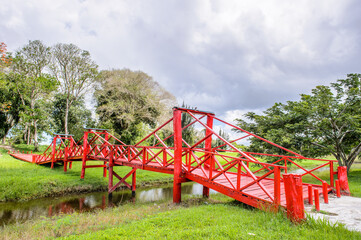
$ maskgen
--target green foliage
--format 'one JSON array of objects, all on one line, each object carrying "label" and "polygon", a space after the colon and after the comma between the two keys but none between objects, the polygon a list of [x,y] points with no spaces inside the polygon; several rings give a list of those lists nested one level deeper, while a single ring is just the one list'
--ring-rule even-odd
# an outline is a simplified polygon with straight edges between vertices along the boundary
[{"label": "green foliage", "polygon": [[52,76],[45,72],[45,69],[49,63],[50,59],[50,48],[46,46],[39,40],[34,41],[29,41],[29,43],[15,53],[15,57],[12,63],[11,70],[12,72],[9,79],[14,86],[21,100],[22,106],[21,119],[24,126],[24,137],[27,141],[28,145],[33,139],[35,148],[38,143],[38,133],[41,122],[47,117],[43,115],[43,104],[49,96],[49,94],[57,88],[57,82]]},{"label": "green foliage", "polygon": [[[85,127],[96,127],[91,115],[91,111],[85,107],[85,103],[83,98],[80,98],[73,102],[69,110],[68,122],[69,124],[69,132],[74,135],[74,139],[79,139],[83,136]],[[66,94],[56,94],[53,101],[49,107],[51,112],[52,117],[54,121],[52,124],[53,126],[54,132],[59,133],[63,133],[64,129],[65,122],[66,100]]]},{"label": "green foliage", "polygon": [[[217,137],[215,141],[212,141],[212,148],[220,146],[219,149],[224,149],[224,150],[228,148],[228,145],[225,145],[223,144],[225,144],[222,140]],[[221,129],[220,129],[218,134],[224,139],[228,141],[229,139],[229,134],[225,131]],[[225,146],[221,146],[223,145],[224,145]]]},{"label": "green foliage", "polygon": [[144,136],[147,129],[155,127],[158,122],[158,118],[164,109],[162,101],[167,99],[171,95],[149,76],[145,73],[140,71],[132,71],[127,68],[122,70],[102,71],[99,80],[100,87],[96,90],[95,94],[97,101],[97,106],[96,111],[99,117],[100,124],[103,128],[114,129],[116,133],[120,135],[120,139],[126,143],[133,144],[140,140]]},{"label": "green foliage", "polygon": [[69,133],[69,112],[73,103],[83,96],[85,92],[94,82],[98,74],[98,65],[92,60],[89,52],[81,49],[73,44],[65,44],[59,43],[51,48],[52,60],[49,66],[52,73],[59,85],[61,92],[65,98],[64,110],[65,109],[64,119],[61,132]]},{"label": "green foliage", "polygon": [[[346,79],[342,79],[328,86],[317,86],[310,95],[302,94],[300,101],[289,101],[285,104],[277,103],[273,106],[265,111],[260,115],[250,112],[245,115],[251,121],[247,122],[241,119],[237,119],[239,126],[282,146],[298,152],[305,156],[318,157],[331,154],[338,160],[339,165],[345,166],[349,169],[361,151],[361,81],[360,83],[361,74],[349,74]],[[248,150],[269,153],[284,154],[284,151],[268,144],[264,144],[260,139],[253,138]]]},{"label": "green foliage", "polygon": [[8,79],[11,77],[10,74],[0,74],[0,138],[4,138],[8,133],[10,129],[18,123],[20,119],[21,107],[21,101],[20,96],[16,90],[14,83]]},{"label": "green foliage", "polygon": [[[188,144],[192,146],[195,142],[196,134],[197,134],[193,124],[182,130],[182,137]],[[186,127],[188,125],[194,121],[194,120],[188,113],[184,113],[183,111],[181,118],[181,124],[182,128]],[[195,109],[197,108],[192,108],[189,106],[187,106],[183,101],[182,108]],[[187,147],[186,146],[183,142],[183,147]]]}]

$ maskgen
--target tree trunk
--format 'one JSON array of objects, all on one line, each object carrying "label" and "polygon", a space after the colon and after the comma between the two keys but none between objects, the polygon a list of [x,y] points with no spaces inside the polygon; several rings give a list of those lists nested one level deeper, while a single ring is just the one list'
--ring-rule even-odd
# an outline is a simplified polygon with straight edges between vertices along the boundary
[{"label": "tree trunk", "polygon": [[27,140],[27,127],[28,127],[26,123],[25,126],[23,137],[23,141],[26,142]]},{"label": "tree trunk", "polygon": [[2,144],[5,145],[6,144],[5,140],[6,142],[6,136],[5,134],[2,140]]},{"label": "tree trunk", "polygon": [[65,115],[64,122],[64,126],[65,134],[68,134],[68,121],[69,105],[69,100],[67,97],[66,104]]},{"label": "tree trunk", "polygon": [[31,130],[30,126],[28,126],[27,133],[27,145],[30,145],[30,141],[31,139],[30,138],[31,134]]},{"label": "tree trunk", "polygon": [[38,151],[38,142],[37,127],[37,121],[34,121],[34,151]]}]

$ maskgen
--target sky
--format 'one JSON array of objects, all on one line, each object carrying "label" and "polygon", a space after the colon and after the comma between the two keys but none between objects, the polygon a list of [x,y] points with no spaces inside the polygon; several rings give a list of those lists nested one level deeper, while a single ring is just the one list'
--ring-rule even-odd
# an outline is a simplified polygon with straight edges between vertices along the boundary
[{"label": "sky", "polygon": [[275,103],[299,99],[299,94],[308,92],[317,85],[325,85],[345,77],[349,73],[360,73],[361,39],[361,1],[353,0],[307,0],[291,1],[275,0],[243,1],[169,0],[120,1],[116,0],[101,1],[47,0],[0,0],[0,42],[6,42],[9,51],[14,51],[27,44],[29,40],[40,40],[50,46],[59,43],[73,43],[82,49],[88,50],[100,69],[126,68],[143,71],[151,76],[176,97],[179,103],[183,102],[199,109],[214,112],[228,121],[232,121],[248,111],[261,112]]}]

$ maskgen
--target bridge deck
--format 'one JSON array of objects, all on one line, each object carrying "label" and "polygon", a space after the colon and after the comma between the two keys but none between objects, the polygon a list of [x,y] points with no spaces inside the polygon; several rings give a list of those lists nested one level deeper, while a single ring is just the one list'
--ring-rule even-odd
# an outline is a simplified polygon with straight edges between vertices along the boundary
[{"label": "bridge deck", "polygon": [[[258,184],[254,184],[240,192],[238,192],[234,189],[237,183],[237,175],[233,173],[229,172],[225,175],[221,175],[217,178],[213,180],[209,187],[217,191],[223,188],[228,190],[223,192],[224,194],[229,195],[228,192],[233,190],[237,196],[237,194],[254,198],[266,202],[273,202],[271,200]],[[160,166],[160,164],[155,162],[150,162],[145,165],[143,165],[142,161],[135,159],[130,162],[128,160],[119,158],[114,161],[114,163],[119,166],[126,166],[152,171],[173,174],[174,170],[174,165],[170,165],[166,167]],[[209,170],[205,169],[196,169],[189,173],[185,173],[185,178],[189,179],[200,184],[205,185],[210,182],[206,176],[209,176]],[[260,182],[269,192],[273,197],[274,193],[274,179],[262,179]],[[37,154],[23,154],[20,153],[11,155],[16,158],[28,162],[32,162],[32,156]],[[241,180],[240,188],[254,181],[251,176],[242,175],[240,180]],[[286,206],[285,188],[282,179],[281,182],[281,205]],[[305,201],[308,197],[308,184],[303,183],[303,198]],[[109,161],[105,158],[103,159],[97,158],[95,159],[90,156],[89,158],[95,161]],[[319,189],[320,195],[322,192],[322,186],[313,186],[313,189]],[[71,161],[81,160],[81,157],[70,157]],[[42,164],[51,162],[51,158],[42,162]],[[213,170],[212,175],[214,176],[219,172]],[[59,162],[63,162],[63,159],[55,159]],[[236,197],[233,193],[231,197]],[[329,188],[329,192],[333,189]]]},{"label": "bridge deck", "polygon": [[[209,187],[210,188],[217,191],[222,188],[229,190],[221,193],[228,195],[227,192],[234,190],[236,194],[247,195],[258,200],[267,202],[271,203],[272,201],[267,195],[261,188],[258,184],[254,184],[247,188],[242,191],[242,194],[233,189],[237,184],[237,174],[229,172],[225,175],[227,176],[222,175],[213,180]],[[135,159],[130,162],[125,159],[118,159],[113,162],[118,165],[133,167],[152,171],[172,174],[174,170],[174,165],[169,165],[166,169],[159,164],[154,162],[149,162],[145,167],[140,160]],[[205,169],[203,171],[200,169],[196,169],[190,173],[185,172],[185,178],[189,179],[200,184],[205,185],[210,182],[206,176],[209,176],[209,170]],[[274,196],[274,179],[271,178],[267,179],[261,179],[260,183],[270,192],[271,196]],[[241,181],[240,188],[249,184],[254,181],[252,177],[247,175],[241,175]],[[281,182],[281,205],[286,206],[285,188],[282,179]],[[308,185],[310,184],[303,183],[303,198],[304,200],[308,199]],[[313,189],[318,189],[321,196],[322,190],[322,186],[313,185]],[[213,171],[212,174],[214,176],[220,171]],[[331,191],[332,187],[327,189]],[[230,197],[234,197],[233,193]],[[229,178],[227,180],[226,176]]]},{"label": "bridge deck", "polygon": [[12,153],[14,154],[9,154],[15,158],[23,161],[32,163],[32,161],[33,155],[37,155],[35,154],[28,154],[16,153]]}]

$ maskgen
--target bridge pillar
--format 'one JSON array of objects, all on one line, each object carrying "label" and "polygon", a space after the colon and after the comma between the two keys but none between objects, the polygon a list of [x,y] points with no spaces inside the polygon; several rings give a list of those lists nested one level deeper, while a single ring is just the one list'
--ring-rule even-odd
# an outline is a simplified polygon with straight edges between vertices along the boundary
[{"label": "bridge pillar", "polygon": [[[131,188],[132,192],[132,196],[135,196],[136,186],[136,172],[135,170],[132,174],[132,190]],[[135,169],[134,167],[133,169]]]},{"label": "bridge pillar", "polygon": [[88,132],[86,132],[84,133],[83,144],[83,151],[82,162],[81,179],[84,179],[85,173],[85,169],[87,157],[88,143]]},{"label": "bridge pillar", "polygon": [[302,179],[300,175],[292,174],[283,174],[284,181],[284,185],[286,196],[286,200],[287,214],[290,219],[295,222],[299,222],[305,218],[304,211],[303,193],[302,184]]},{"label": "bridge pillar", "polygon": [[344,195],[350,195],[349,185],[348,184],[347,171],[347,167],[345,166],[339,166],[337,169],[338,178],[341,191],[341,194]]},{"label": "bridge pillar", "polygon": [[[106,177],[107,175],[107,168],[105,167],[103,169],[103,177]],[[109,139],[109,135],[107,131],[105,134],[104,140],[105,139],[107,142]],[[103,149],[103,152],[104,156],[107,155],[106,149]],[[104,160],[103,164],[106,165],[107,162],[105,161]]]},{"label": "bridge pillar", "polygon": [[53,141],[52,152],[52,156],[51,169],[55,168],[54,167],[55,160],[56,150],[56,142],[57,136],[58,135],[54,136]]},{"label": "bridge pillar", "polygon": [[68,156],[68,147],[65,147],[64,150],[64,162],[63,160],[64,168],[64,172],[67,172]]},{"label": "bridge pillar", "polygon": [[[212,151],[212,136],[211,136],[205,140],[205,150],[208,151]],[[210,161],[213,156],[212,154],[209,154],[208,159],[206,162],[206,165],[208,165],[210,173],[214,168],[214,161]],[[207,115],[207,126],[211,129],[213,129],[213,116],[209,115]],[[203,197],[209,198],[209,188],[205,186],[203,186]],[[206,129],[205,136],[207,136],[213,133],[208,129]],[[212,176],[211,172],[210,175],[211,176]]]},{"label": "bridge pillar", "polygon": [[182,113],[181,111],[177,109],[173,109],[173,118],[174,140],[174,172],[173,193],[173,202],[176,203],[180,203],[181,201],[181,185],[182,163],[182,132],[181,119]]},{"label": "bridge pillar", "polygon": [[111,198],[112,196],[112,192],[110,190],[112,189],[113,185],[113,174],[114,158],[114,151],[112,146],[110,149],[109,157],[108,168],[109,173],[108,176],[109,174],[108,187],[108,197]]}]

